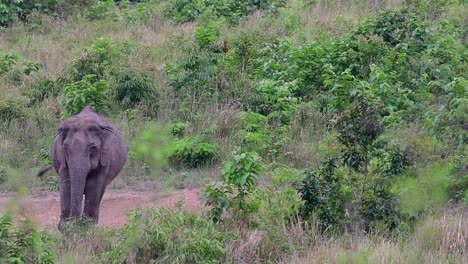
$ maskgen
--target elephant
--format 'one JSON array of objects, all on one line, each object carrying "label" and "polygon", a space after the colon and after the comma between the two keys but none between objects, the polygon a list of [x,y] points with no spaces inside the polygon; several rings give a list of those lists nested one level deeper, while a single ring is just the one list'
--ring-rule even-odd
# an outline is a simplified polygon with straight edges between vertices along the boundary
[{"label": "elephant", "polygon": [[52,166],[58,175],[61,211],[60,215],[59,230],[61,230],[66,221],[82,217],[82,208],[83,194],[85,199],[83,212],[86,217],[90,218],[92,223],[97,224],[99,217],[99,210],[101,201],[107,186],[121,171],[127,159],[128,148],[118,128],[108,119],[98,114],[91,106],[85,106],[79,114],[72,116],[61,123],[56,131],[51,148],[51,154]]}]

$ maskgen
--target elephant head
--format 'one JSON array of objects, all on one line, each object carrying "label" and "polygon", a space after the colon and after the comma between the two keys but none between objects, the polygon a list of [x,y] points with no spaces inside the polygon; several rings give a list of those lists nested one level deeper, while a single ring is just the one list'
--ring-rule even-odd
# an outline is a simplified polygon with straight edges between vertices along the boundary
[{"label": "elephant head", "polygon": [[116,138],[116,133],[113,128],[105,124],[92,108],[86,106],[79,114],[71,117],[63,122],[57,130],[55,135],[52,152],[52,159],[54,163],[60,179],[60,188],[62,207],[62,219],[73,218],[78,218],[81,214],[83,195],[85,191],[86,182],[88,177],[93,177],[93,174],[106,174],[109,169],[110,159],[110,150]]}]

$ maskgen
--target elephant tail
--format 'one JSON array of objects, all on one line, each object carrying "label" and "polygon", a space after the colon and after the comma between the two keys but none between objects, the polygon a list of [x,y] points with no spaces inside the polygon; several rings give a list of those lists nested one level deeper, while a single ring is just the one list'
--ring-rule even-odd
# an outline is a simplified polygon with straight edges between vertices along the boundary
[{"label": "elephant tail", "polygon": [[41,177],[52,168],[52,165],[49,166],[44,168],[43,168],[40,170],[39,171],[37,174],[38,177]]}]

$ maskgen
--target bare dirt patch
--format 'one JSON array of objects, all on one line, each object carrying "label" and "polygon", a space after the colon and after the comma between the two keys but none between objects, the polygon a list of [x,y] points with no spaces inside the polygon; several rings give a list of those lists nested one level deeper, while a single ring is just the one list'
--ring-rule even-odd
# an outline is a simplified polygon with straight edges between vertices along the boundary
[{"label": "bare dirt patch", "polygon": [[[182,210],[194,212],[200,212],[203,208],[200,199],[200,189],[184,189],[179,191],[167,192],[137,191],[114,191],[110,190],[105,193],[101,204],[99,225],[107,227],[116,227],[124,225],[127,221],[126,212],[136,208],[143,208],[147,207],[158,208],[175,209],[180,205]],[[30,193],[28,198],[18,198],[17,194],[12,192],[4,193],[0,193],[0,212],[3,212],[7,207],[12,206],[19,208],[18,214],[28,216],[41,228],[50,227],[55,228],[59,222],[60,212],[60,201],[58,192],[35,191]]]}]

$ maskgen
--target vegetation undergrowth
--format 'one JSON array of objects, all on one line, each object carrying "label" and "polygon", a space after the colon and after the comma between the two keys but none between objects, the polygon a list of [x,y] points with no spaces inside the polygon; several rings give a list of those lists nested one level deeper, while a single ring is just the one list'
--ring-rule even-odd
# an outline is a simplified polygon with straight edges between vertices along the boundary
[{"label": "vegetation undergrowth", "polygon": [[39,232],[27,219],[17,222],[8,214],[1,214],[0,262],[80,263],[307,263],[313,258],[318,263],[467,263],[466,241],[468,230],[463,221],[468,203],[467,134],[468,43],[467,4],[456,0],[367,0],[263,0],[259,1],[213,0],[184,1],[180,0],[101,1],[97,0],[19,0],[0,2],[0,190],[14,190],[19,184],[34,189],[57,190],[57,180],[52,171],[40,181],[32,176],[36,169],[50,164],[49,149],[58,122],[89,104],[115,121],[129,144],[129,156],[126,166],[110,188],[201,188],[206,208],[197,213],[156,209],[138,209],[130,213],[125,227],[112,229],[75,225],[65,236],[49,230]]}]

